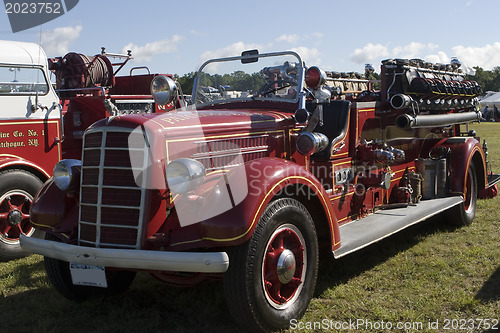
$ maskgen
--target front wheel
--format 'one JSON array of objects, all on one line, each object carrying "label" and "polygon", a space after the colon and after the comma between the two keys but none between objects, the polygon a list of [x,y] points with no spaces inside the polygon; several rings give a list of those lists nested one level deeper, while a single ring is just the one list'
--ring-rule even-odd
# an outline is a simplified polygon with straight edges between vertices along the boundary
[{"label": "front wheel", "polygon": [[224,288],[229,309],[234,319],[251,332],[257,328],[262,331],[266,331],[288,327],[292,319],[300,318],[306,310],[312,297],[316,282],[318,266],[318,243],[314,223],[307,209],[297,199],[283,198],[271,202],[265,210],[250,240],[243,244],[229,251],[230,259],[230,266],[224,277]]},{"label": "front wheel", "polygon": [[43,233],[35,229],[31,224],[29,216],[30,207],[34,196],[43,184],[41,180],[34,175],[26,171],[17,169],[11,169],[0,172],[0,261],[6,261],[22,257],[27,254],[21,250],[19,238],[21,234],[33,237],[42,237]]},{"label": "front wheel", "polygon": [[446,213],[446,219],[450,224],[458,226],[465,226],[471,224],[475,215],[478,190],[478,185],[477,181],[475,168],[473,164],[471,163],[468,169],[466,180],[464,197],[464,201],[459,205],[453,208]]},{"label": "front wheel", "polygon": [[[120,293],[126,290],[131,284],[135,278],[136,272],[130,271],[110,271],[106,269],[106,278],[108,286],[107,288],[96,287],[90,286],[74,285],[72,281],[69,263],[61,260],[45,257],[44,262],[47,275],[50,282],[57,291],[63,296],[68,299],[76,301],[82,301],[94,297],[112,295]],[[59,241],[56,237],[47,233],[45,239],[53,241]]]}]

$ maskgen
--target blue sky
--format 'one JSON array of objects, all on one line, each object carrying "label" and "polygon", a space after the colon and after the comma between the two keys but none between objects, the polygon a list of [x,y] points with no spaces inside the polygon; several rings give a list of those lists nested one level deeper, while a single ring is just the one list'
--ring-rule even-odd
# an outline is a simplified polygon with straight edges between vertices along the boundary
[{"label": "blue sky", "polygon": [[421,58],[429,61],[447,63],[455,56],[468,66],[478,66],[489,69],[500,65],[500,1],[486,0],[355,1],[313,0],[261,1],[213,0],[209,1],[97,0],[80,0],[76,7],[64,15],[39,27],[12,34],[7,16],[3,10],[0,14],[0,39],[36,42],[41,42],[49,57],[61,56],[70,51],[92,55],[100,52],[100,47],[105,46],[108,52],[119,53],[131,49],[135,59],[129,67],[147,65],[154,73],[176,73],[181,75],[196,70],[203,61],[214,57],[238,55],[244,49],[258,48],[261,52],[270,51],[293,50],[299,52],[308,66],[317,65],[326,70],[363,72],[365,63],[371,63],[378,69],[381,60],[389,58]]}]

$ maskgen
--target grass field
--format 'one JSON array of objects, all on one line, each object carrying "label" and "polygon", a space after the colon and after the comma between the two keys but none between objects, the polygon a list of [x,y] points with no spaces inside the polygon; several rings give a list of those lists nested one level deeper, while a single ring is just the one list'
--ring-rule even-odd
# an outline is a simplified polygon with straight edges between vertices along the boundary
[{"label": "grass field", "polygon": [[[500,198],[479,201],[474,224],[460,228],[446,227],[438,216],[356,253],[336,261],[323,259],[315,295],[304,317],[286,332],[356,331],[352,327],[366,331],[387,331],[390,324],[393,332],[456,332],[485,331],[485,324],[500,319]],[[228,313],[220,281],[212,281],[187,289],[169,287],[144,274],[140,273],[127,293],[114,297],[78,303],[68,301],[58,294],[47,282],[41,256],[33,256],[0,264],[0,333],[27,332],[107,332],[237,332]],[[490,161],[494,171],[500,171],[500,124],[482,123],[472,127],[488,141]],[[481,322],[484,328],[477,328]]]}]

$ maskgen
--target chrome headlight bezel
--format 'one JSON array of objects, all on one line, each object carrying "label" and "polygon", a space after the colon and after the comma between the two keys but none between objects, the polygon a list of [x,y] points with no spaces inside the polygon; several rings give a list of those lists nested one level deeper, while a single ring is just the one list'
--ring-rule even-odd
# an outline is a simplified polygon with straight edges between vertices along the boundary
[{"label": "chrome headlight bezel", "polygon": [[180,158],[168,164],[165,171],[166,175],[167,185],[171,192],[175,194],[185,194],[194,190],[201,186],[205,182],[206,170],[202,163],[196,160],[188,158]]},{"label": "chrome headlight bezel", "polygon": [[76,189],[79,185],[80,181],[81,166],[82,164],[80,160],[72,159],[67,159],[59,161],[54,168],[52,177],[56,186],[63,191],[68,191]]},{"label": "chrome headlight bezel", "polygon": [[178,89],[176,84],[174,80],[168,76],[162,75],[157,75],[152,79],[150,88],[151,94],[155,102],[159,105],[165,105],[169,104],[173,101]]}]

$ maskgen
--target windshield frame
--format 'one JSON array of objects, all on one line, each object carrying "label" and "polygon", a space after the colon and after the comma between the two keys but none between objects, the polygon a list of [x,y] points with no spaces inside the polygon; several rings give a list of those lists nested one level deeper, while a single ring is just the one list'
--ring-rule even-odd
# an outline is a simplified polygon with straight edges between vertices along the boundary
[{"label": "windshield frame", "polygon": [[[265,101],[270,102],[276,101],[276,99],[261,97],[246,97],[235,99],[222,99],[222,100],[204,103],[196,103],[200,87],[198,85],[199,78],[200,78],[204,68],[213,63],[217,63],[255,59],[284,56],[294,56],[298,61],[298,68],[297,97],[293,99],[283,99],[278,101],[293,104],[299,103],[299,107],[305,107],[305,83],[304,83],[306,67],[299,54],[293,51],[284,51],[280,52],[274,52],[258,54],[245,55],[212,59],[208,60],[201,65],[194,80],[191,101],[191,105],[205,105],[214,104],[212,105],[236,102]],[[258,61],[250,61],[252,62],[257,62]]]},{"label": "windshield frame", "polygon": [[15,73],[15,69],[20,69],[37,70],[37,73],[33,72],[34,76],[36,73],[37,80],[38,82],[1,82],[0,86],[22,86],[39,85],[43,85],[47,88],[42,91],[31,90],[19,92],[0,92],[1,97],[2,96],[45,96],[49,94],[51,89],[51,83],[47,76],[44,66],[40,65],[32,65],[9,63],[0,63],[0,68],[13,68]]}]

